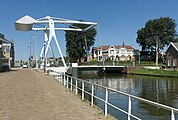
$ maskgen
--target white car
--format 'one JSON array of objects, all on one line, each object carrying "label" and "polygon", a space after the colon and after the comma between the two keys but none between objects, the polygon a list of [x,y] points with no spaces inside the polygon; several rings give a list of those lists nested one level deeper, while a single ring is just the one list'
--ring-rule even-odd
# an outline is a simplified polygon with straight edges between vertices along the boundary
[{"label": "white car", "polygon": [[22,67],[24,68],[28,68],[28,66],[24,64]]}]

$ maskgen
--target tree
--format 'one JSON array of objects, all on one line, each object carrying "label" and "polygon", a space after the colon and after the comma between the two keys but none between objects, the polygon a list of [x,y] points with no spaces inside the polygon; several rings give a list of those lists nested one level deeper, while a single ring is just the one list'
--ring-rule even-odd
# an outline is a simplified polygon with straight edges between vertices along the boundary
[{"label": "tree", "polygon": [[[65,34],[66,40],[66,46],[67,50],[66,51],[68,55],[70,63],[71,62],[77,62],[79,60],[80,63],[82,58],[86,58],[87,56],[87,54],[90,49],[90,47],[94,45],[95,38],[96,34],[96,29],[94,28],[90,28],[90,29],[84,32],[70,31],[64,31],[67,33]],[[83,29],[88,27],[88,25],[74,24],[72,24],[74,25],[70,27],[73,28],[73,26],[80,28],[82,28]]]},{"label": "tree", "polygon": [[160,50],[161,49],[162,49],[171,42],[177,41],[176,36],[177,38],[175,27],[176,27],[176,23],[175,20],[169,17],[160,17],[162,18],[150,20],[146,23],[144,28],[141,28],[141,29],[137,31],[137,37],[136,41],[141,47],[142,45],[142,51],[153,51],[155,52],[156,60],[156,67],[158,64],[158,54]]}]

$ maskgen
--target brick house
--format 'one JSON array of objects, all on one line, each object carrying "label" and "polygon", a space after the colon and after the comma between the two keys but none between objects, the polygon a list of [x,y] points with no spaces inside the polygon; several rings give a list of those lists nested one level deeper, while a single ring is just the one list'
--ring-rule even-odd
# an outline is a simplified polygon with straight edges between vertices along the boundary
[{"label": "brick house", "polygon": [[5,39],[4,35],[0,33],[0,71],[4,71],[8,70],[12,67],[14,66],[14,60],[15,56],[14,43],[6,39]]},{"label": "brick house", "polygon": [[11,69],[12,66],[13,68],[14,64],[14,57],[15,53],[14,48],[14,43],[10,41],[6,40],[5,42],[2,42],[2,47],[3,55],[3,59],[2,57],[4,69]]},{"label": "brick house", "polygon": [[2,71],[3,60],[1,59],[4,57],[3,52],[3,45],[2,44],[6,41],[3,34],[0,33],[0,71]]},{"label": "brick house", "polygon": [[0,72],[2,69],[2,59],[1,61],[2,55],[2,38],[0,38]]},{"label": "brick house", "polygon": [[178,42],[171,42],[168,46],[168,47],[165,53],[166,53],[166,67],[169,68],[174,69],[178,68]]}]

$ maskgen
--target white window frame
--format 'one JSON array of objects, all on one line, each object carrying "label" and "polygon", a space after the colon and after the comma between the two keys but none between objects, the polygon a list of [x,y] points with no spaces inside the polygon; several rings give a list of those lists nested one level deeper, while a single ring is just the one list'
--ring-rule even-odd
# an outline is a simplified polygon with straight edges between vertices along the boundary
[{"label": "white window frame", "polygon": [[177,66],[177,60],[175,59],[173,59],[173,66]]},{"label": "white window frame", "polygon": [[120,51],[121,55],[125,55],[126,54],[126,50],[125,49],[121,49]]},{"label": "white window frame", "polygon": [[171,61],[173,60],[169,59],[168,60],[168,66],[171,66]]},{"label": "white window frame", "polygon": [[127,50],[127,54],[131,55],[132,50],[131,52],[131,50]]}]

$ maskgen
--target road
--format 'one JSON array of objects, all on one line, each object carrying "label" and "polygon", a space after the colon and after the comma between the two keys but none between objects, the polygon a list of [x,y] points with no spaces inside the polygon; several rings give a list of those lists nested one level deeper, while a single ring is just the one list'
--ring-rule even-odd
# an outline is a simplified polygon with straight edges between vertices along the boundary
[{"label": "road", "polygon": [[45,75],[41,72],[30,69],[17,68],[19,69],[14,69],[9,72],[0,73],[0,120],[105,120],[112,119],[109,117],[104,117],[102,111],[92,107],[86,102],[82,102],[80,98],[76,96],[58,83],[49,75]]}]

